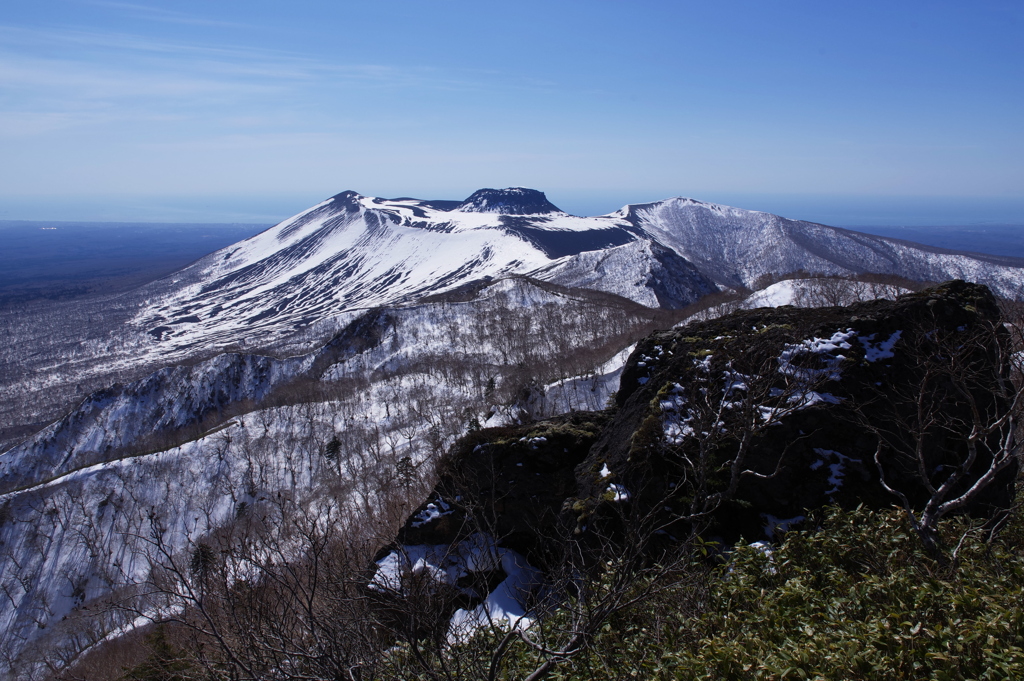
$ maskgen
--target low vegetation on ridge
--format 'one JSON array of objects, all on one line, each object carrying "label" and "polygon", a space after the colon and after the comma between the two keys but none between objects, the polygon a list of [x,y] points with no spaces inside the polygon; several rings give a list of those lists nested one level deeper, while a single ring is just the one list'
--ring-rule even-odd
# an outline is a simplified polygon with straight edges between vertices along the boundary
[{"label": "low vegetation on ridge", "polygon": [[[569,681],[638,679],[681,680],[763,679],[768,680],[801,679],[867,681],[896,679],[1017,679],[1024,675],[1024,519],[1017,511],[995,537],[978,523],[962,520],[943,522],[941,531],[949,544],[960,544],[960,562],[943,566],[925,551],[900,511],[843,510],[835,507],[823,510],[804,530],[787,532],[783,540],[769,550],[763,545],[741,546],[726,554],[715,568],[699,558],[673,586],[655,590],[643,603],[610,617],[581,652],[560,662],[546,678]],[[540,666],[542,655],[519,640],[507,655],[501,678],[523,679]],[[481,640],[452,651],[453,656],[481,654],[475,648],[493,650],[498,640],[486,633]],[[410,663],[405,678],[428,679]],[[563,624],[557,616],[539,626],[555,628]]]}]

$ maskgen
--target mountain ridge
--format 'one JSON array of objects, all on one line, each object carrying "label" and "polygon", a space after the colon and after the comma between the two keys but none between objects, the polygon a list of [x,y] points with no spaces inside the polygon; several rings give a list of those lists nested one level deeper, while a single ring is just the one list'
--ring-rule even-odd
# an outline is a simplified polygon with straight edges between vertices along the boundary
[{"label": "mountain ridge", "polygon": [[[172,293],[163,295],[136,316],[136,325],[168,349],[183,343],[189,347],[205,338],[222,339],[243,323],[251,335],[281,335],[303,327],[320,316],[376,306],[407,304],[488,276],[526,275],[572,285],[584,281],[649,306],[682,307],[709,292],[752,287],[759,276],[803,270],[834,274],[877,272],[927,280],[962,278],[987,284],[1003,295],[1014,293],[1024,262],[954,252],[682,197],[626,206],[603,216],[581,217],[567,214],[549,202],[541,191],[520,188],[480,189],[462,202],[364,196],[348,189],[258,235],[208,256],[170,278]],[[617,259],[630,264],[597,279],[587,267],[595,259],[585,253],[609,253],[623,248]],[[655,272],[679,273],[688,283],[676,282],[656,294],[649,282],[666,277]],[[198,287],[185,284],[188,279],[201,282]]]}]

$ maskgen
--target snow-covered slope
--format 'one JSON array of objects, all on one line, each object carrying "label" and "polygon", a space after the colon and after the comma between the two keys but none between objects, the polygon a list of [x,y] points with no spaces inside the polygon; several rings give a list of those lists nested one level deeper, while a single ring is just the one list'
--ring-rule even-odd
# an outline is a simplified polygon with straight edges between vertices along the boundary
[{"label": "snow-covered slope", "polygon": [[618,246],[635,240],[628,223],[617,217],[583,218],[567,215],[548,203],[541,192],[516,188],[511,190],[481,190],[460,204],[403,199],[385,200],[344,192],[252,238],[212,254],[179,273],[177,289],[150,304],[135,320],[163,347],[177,349],[220,342],[234,342],[240,335],[259,338],[283,335],[310,324],[324,316],[350,310],[408,303],[479,279],[533,271],[584,252]]},{"label": "snow-covered slope", "polygon": [[[145,377],[92,394],[67,415],[0,456],[0,594],[0,678],[28,678],[54,656],[64,659],[128,625],[138,614],[108,607],[107,599],[147,577],[155,548],[173,555],[191,550],[209,532],[239,517],[240,509],[259,510],[284,494],[298,503],[319,505],[327,497],[342,516],[360,504],[358,523],[366,522],[367,506],[384,509],[401,487],[395,485],[396,465],[405,457],[427,482],[433,461],[466,429],[496,416],[511,422],[533,408],[544,413],[604,405],[625,356],[613,339],[636,305],[612,296],[573,292],[552,284],[515,277],[495,281],[464,302],[439,301],[361,313],[322,346],[288,359],[228,352],[187,366],[165,367]],[[547,398],[531,372],[541,370],[551,396]],[[526,404],[515,404],[524,391],[538,393]],[[357,515],[337,519],[339,528]]]},{"label": "snow-covered slope", "polygon": [[238,342],[242,338],[261,343],[287,335],[329,315],[357,309],[405,304],[482,279],[522,273],[563,284],[613,292],[648,306],[682,307],[707,293],[724,288],[751,287],[761,275],[802,270],[832,274],[876,272],[927,280],[962,278],[988,284],[1001,293],[1015,295],[1020,287],[1023,261],[953,252],[772,215],[680,198],[627,207],[606,216],[578,217],[563,213],[536,190],[513,188],[479,190],[463,202],[373,198],[346,191],[256,236],[212,254],[173,276],[169,290],[156,295],[134,319],[135,327],[152,337],[151,353],[168,358],[206,346]]},{"label": "snow-covered slope", "polygon": [[780,281],[753,293],[743,300],[737,302],[737,307],[747,308],[791,306],[808,307],[844,306],[859,302],[884,298],[890,300],[911,291],[895,284],[883,284],[836,278],[799,278]]},{"label": "snow-covered slope", "polygon": [[782,275],[800,270],[840,275],[874,272],[932,281],[960,278],[987,284],[1001,295],[1021,298],[1024,260],[956,252],[682,198],[628,206],[606,216],[580,217],[565,214],[534,189],[481,189],[463,201],[372,198],[345,191],[258,235],[214,253],[171,276],[123,296],[110,297],[88,311],[61,310],[58,324],[41,317],[8,335],[12,341],[0,350],[1,406],[0,440],[7,447],[70,407],[71,394],[79,398],[114,381],[135,380],[158,368],[228,351],[300,355],[369,308],[403,306],[459,291],[479,290],[480,283],[518,275],[615,294],[649,307],[681,308],[719,289],[759,288],[765,275]]},{"label": "snow-covered slope", "polygon": [[260,401],[274,388],[297,376],[311,364],[313,357],[283,360],[251,355],[223,354],[194,366],[167,367],[128,385],[118,385],[91,395],[72,412],[0,457],[0,494],[27,487],[124,454],[126,447],[137,447],[143,441],[159,446],[161,435],[169,435],[189,426],[198,426],[204,417],[215,416],[222,410],[244,400]]},{"label": "snow-covered slope", "polygon": [[682,198],[675,198],[651,204],[628,206],[618,213],[642,230],[649,238],[659,241],[693,264],[697,270],[720,285],[728,287],[751,287],[761,275],[784,274],[801,270],[826,274],[876,273],[893,274],[915,280],[936,281],[963,279],[988,285],[1002,295],[1018,296],[1024,282],[1024,260],[958,252],[801,221],[791,220],[767,213],[745,210]]}]

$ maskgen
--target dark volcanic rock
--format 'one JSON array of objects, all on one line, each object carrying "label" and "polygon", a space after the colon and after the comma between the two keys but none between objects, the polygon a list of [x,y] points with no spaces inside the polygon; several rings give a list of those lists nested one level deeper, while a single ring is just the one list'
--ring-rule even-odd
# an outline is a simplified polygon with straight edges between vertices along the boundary
[{"label": "dark volcanic rock", "polygon": [[[547,545],[557,535],[559,518],[564,500],[575,495],[577,484],[574,470],[584,459],[612,416],[607,412],[577,412],[523,426],[484,429],[468,434],[454,449],[445,464],[443,477],[428,502],[415,511],[399,534],[400,544],[452,544],[477,531],[483,531],[499,539],[502,544],[527,556],[534,565],[544,565]],[[441,502],[448,507],[442,516],[432,513],[427,507]]]},{"label": "dark volcanic rock", "polygon": [[[898,501],[881,486],[874,456],[881,438],[882,462],[888,481],[920,506],[927,496],[917,468],[892,453],[914,443],[907,425],[912,425],[918,396],[925,394],[941,427],[931,429],[924,440],[928,470],[935,476],[965,458],[965,426],[956,420],[969,415],[969,400],[981,411],[1004,407],[991,387],[1006,373],[995,347],[1003,340],[996,301],[986,287],[955,281],[892,301],[878,300],[845,308],[744,310],[719,319],[657,333],[640,342],[625,367],[615,412],[577,413],[524,426],[483,430],[470,434],[452,452],[430,504],[442,500],[451,508],[436,519],[422,507],[402,532],[400,543],[452,543],[481,528],[542,567],[555,540],[570,533],[597,541],[615,534],[622,509],[661,514],[666,536],[687,536],[700,500],[723,492],[721,502],[705,506],[696,523],[705,534],[729,541],[764,538],[780,523],[824,505],[887,507]],[[969,510],[982,516],[1010,503],[1015,470],[1007,470]],[[961,385],[939,370],[947,362],[970,366],[971,380]],[[742,450],[744,467],[759,475],[746,475],[729,491],[731,463]],[[968,484],[990,461],[981,455],[966,479]]]},{"label": "dark volcanic rock", "polygon": [[[560,546],[561,502],[576,490],[574,471],[611,417],[607,412],[580,412],[524,426],[485,429],[471,433],[459,442],[444,465],[445,473],[428,500],[411,515],[399,532],[395,543],[382,549],[376,557],[377,572],[366,592],[381,616],[404,628],[422,628],[416,635],[445,636],[452,616],[458,608],[472,609],[507,579],[515,582],[510,591],[517,598],[528,598],[522,589],[538,585],[529,578],[521,583],[509,570],[509,560],[529,573],[554,565]],[[461,575],[455,582],[432,581],[419,564],[409,564],[399,580],[388,577],[382,563],[400,561],[399,556],[422,556]],[[481,547],[490,558],[467,560],[464,556],[476,553],[472,547]],[[420,610],[413,610],[417,602],[408,595],[418,595]]]},{"label": "dark volcanic rock", "polygon": [[476,191],[458,206],[459,210],[467,212],[478,212],[497,213],[507,215],[533,215],[563,212],[556,206],[548,201],[544,193],[537,190],[519,187],[501,189],[484,188]]},{"label": "dark volcanic rock", "polygon": [[[920,505],[926,494],[915,469],[892,457],[892,444],[911,445],[901,428],[912,419],[926,371],[943,363],[941,339],[994,343],[999,311],[988,288],[956,281],[891,301],[879,300],[843,308],[800,309],[789,307],[741,311],[722,318],[652,335],[639,344],[625,367],[618,396],[619,411],[578,469],[578,527],[607,499],[609,484],[623,485],[637,505],[669,502],[673,513],[685,516],[693,496],[693,466],[702,448],[713,451],[717,469],[708,473],[708,494],[727,486],[729,472],[725,467],[739,450],[747,426],[764,422],[767,414],[776,421],[750,437],[744,467],[771,478],[743,477],[734,494],[713,512],[709,532],[729,540],[763,538],[777,520],[796,517],[825,504],[889,506],[898,501],[881,487],[874,455],[879,439],[872,426],[891,433],[881,455],[888,479]],[[984,387],[994,385],[1001,371],[990,348],[981,343],[969,358],[976,372],[974,398],[984,409],[998,407],[995,396]],[[927,436],[929,467],[935,471],[965,458],[964,432],[942,430]],[[1009,503],[1013,471],[1008,471],[972,508],[978,512]],[[966,415],[967,403],[947,396],[953,389],[940,386],[931,404],[945,419]],[[975,472],[989,463],[983,456],[976,463]]]}]

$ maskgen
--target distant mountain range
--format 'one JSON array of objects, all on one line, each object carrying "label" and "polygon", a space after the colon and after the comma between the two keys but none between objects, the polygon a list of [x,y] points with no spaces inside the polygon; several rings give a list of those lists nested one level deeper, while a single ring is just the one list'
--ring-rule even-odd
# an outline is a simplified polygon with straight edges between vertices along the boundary
[{"label": "distant mountain range", "polygon": [[166,350],[235,341],[241,334],[250,339],[270,339],[294,332],[327,315],[365,308],[406,304],[477,281],[517,274],[561,284],[615,293],[650,307],[680,308],[714,291],[754,287],[762,276],[803,270],[828,274],[885,273],[918,280],[938,281],[959,278],[987,284],[1001,295],[1016,296],[1021,287],[1024,259],[960,252],[683,198],[631,205],[605,216],[576,217],[559,210],[539,191],[523,188],[481,189],[463,201],[373,198],[345,191],[256,236],[220,250],[171,276],[132,323]]}]

